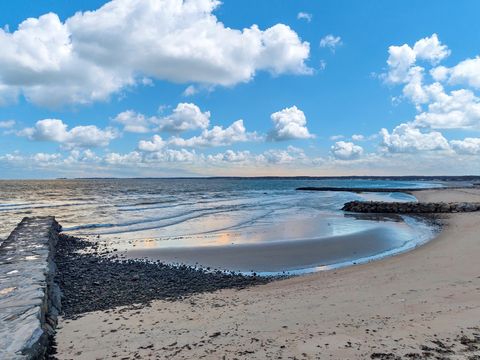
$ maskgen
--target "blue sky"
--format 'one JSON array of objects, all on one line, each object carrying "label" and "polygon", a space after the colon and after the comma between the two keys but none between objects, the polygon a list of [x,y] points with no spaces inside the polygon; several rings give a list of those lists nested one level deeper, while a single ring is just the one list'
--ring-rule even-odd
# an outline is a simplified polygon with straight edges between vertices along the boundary
[{"label": "blue sky", "polygon": [[17,1],[0,4],[0,48],[5,49],[0,56],[0,178],[38,178],[64,176],[296,175],[479,174],[480,136],[480,65],[479,54],[480,26],[478,19],[480,3],[474,1],[376,1],[228,1],[198,0],[76,1]]}]

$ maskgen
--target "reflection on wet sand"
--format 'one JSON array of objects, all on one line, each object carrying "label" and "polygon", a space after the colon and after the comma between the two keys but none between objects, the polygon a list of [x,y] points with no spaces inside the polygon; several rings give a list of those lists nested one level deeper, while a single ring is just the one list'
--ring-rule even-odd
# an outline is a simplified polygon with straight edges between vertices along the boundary
[{"label": "reflection on wet sand", "polygon": [[[400,252],[416,246],[429,239],[430,234],[425,230],[421,238],[417,238],[417,242],[413,242],[407,234],[400,234],[390,227],[380,226],[351,234],[309,239],[233,244],[224,245],[220,242],[215,246],[178,247],[150,249],[136,249],[126,252],[128,258],[144,258],[152,260],[159,260],[170,263],[179,263],[191,265],[199,265],[217,269],[247,272],[253,271],[259,273],[277,273],[285,271],[289,272],[325,269],[343,264],[368,261],[396,251]],[[228,234],[223,234],[220,239],[230,240]]]}]

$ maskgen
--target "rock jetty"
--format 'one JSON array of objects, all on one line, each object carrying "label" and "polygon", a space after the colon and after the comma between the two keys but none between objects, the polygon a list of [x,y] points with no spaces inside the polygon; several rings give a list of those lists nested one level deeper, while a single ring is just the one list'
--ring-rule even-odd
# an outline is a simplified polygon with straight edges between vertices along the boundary
[{"label": "rock jetty", "polygon": [[345,192],[362,193],[366,192],[373,193],[407,193],[415,191],[424,190],[431,190],[431,188],[373,188],[351,187],[299,187],[295,189],[298,191],[315,191],[324,192],[328,191]]},{"label": "rock jetty", "polygon": [[459,203],[433,202],[423,203],[425,202],[388,202],[368,201],[370,202],[362,201],[352,201],[344,204],[342,210],[344,211],[362,213],[442,213],[446,213],[469,212],[480,211],[480,203],[461,202]]},{"label": "rock jetty", "polygon": [[26,217],[0,246],[0,359],[41,359],[46,354],[50,337],[53,335],[60,309],[60,295],[59,290],[54,281],[56,267],[53,260],[60,227],[53,217]]}]

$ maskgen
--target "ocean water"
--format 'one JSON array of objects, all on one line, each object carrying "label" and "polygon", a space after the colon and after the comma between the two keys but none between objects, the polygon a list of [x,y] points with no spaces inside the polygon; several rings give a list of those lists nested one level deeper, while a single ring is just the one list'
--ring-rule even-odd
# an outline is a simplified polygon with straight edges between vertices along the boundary
[{"label": "ocean water", "polygon": [[[15,225],[25,216],[54,215],[68,234],[99,240],[129,257],[158,258],[172,262],[199,263],[240,271],[250,270],[263,272],[302,271],[331,267],[388,255],[414,247],[433,237],[433,230],[426,224],[413,218],[396,216],[384,217],[350,215],[339,210],[344,203],[351,200],[416,201],[413,196],[401,193],[380,193],[358,194],[346,192],[302,192],[294,189],[301,186],[319,186],[405,188],[437,187],[441,184],[421,182],[372,180],[268,179],[215,179],[97,179],[30,181],[0,181],[0,239],[6,238]],[[268,253],[273,254],[277,243],[284,247],[286,242],[295,250],[315,244],[315,254],[309,254],[307,261],[298,255],[298,260],[285,256],[285,266],[282,266],[282,256],[277,256],[275,261],[268,259]],[[221,257],[223,253],[218,249],[226,249],[225,259],[230,259],[232,264],[204,259],[213,258],[210,250],[219,252],[214,257]],[[242,259],[256,253],[266,252],[256,263]],[[362,249],[360,241],[366,243],[365,234],[379,241],[371,242]],[[335,251],[323,250],[321,244],[328,244],[336,244]],[[275,262],[274,266],[262,266],[271,262]],[[201,261],[194,261],[197,252]],[[350,250],[353,246],[357,249],[353,254]],[[163,259],[164,254],[175,254]],[[205,258],[200,255],[209,253]]]}]

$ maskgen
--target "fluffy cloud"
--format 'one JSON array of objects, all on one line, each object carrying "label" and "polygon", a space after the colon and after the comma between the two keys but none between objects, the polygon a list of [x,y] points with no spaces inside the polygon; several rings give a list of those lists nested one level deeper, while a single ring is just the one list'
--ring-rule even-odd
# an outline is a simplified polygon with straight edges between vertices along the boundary
[{"label": "fluffy cloud", "polygon": [[394,129],[390,134],[386,128],[382,129],[380,133],[382,137],[382,146],[388,151],[394,153],[414,153],[420,151],[428,151],[447,150],[450,148],[447,139],[439,132],[435,131],[423,133],[411,124],[402,124],[394,128]]},{"label": "fluffy cloud", "polygon": [[38,163],[46,163],[55,161],[61,158],[63,156],[62,155],[57,153],[53,154],[43,153],[37,153],[32,156],[32,160]]},{"label": "fluffy cloud", "polygon": [[179,103],[170,115],[164,117],[154,116],[148,117],[143,114],[130,110],[119,113],[113,120],[113,121],[124,125],[124,130],[128,132],[139,133],[143,133],[150,132],[153,128],[158,131],[179,132],[201,129],[205,129],[209,126],[210,120],[210,111],[202,112],[198,106],[192,103]]},{"label": "fluffy cloud", "polygon": [[473,59],[467,59],[450,68],[441,67],[441,68],[436,70],[437,72],[442,71],[444,72],[444,78],[448,76],[449,82],[452,84],[465,84],[474,88],[480,89],[480,57],[477,57]]},{"label": "fluffy cloud", "polygon": [[305,12],[299,12],[297,15],[297,19],[302,20],[304,20],[308,22],[311,22],[313,15],[309,13]]},{"label": "fluffy cloud", "polygon": [[13,127],[16,123],[15,120],[6,120],[4,121],[0,121],[0,129],[9,129]]},{"label": "fluffy cloud", "polygon": [[210,162],[218,162],[237,163],[241,163],[246,162],[251,160],[252,156],[250,152],[248,151],[239,151],[237,152],[229,149],[223,153],[219,153],[212,155],[208,155],[207,157],[207,161]]},{"label": "fluffy cloud", "polygon": [[242,120],[237,120],[228,127],[224,128],[221,126],[214,126],[211,130],[206,129],[198,136],[196,136],[186,139],[179,137],[173,137],[168,142],[169,144],[180,147],[199,147],[222,146],[229,145],[234,143],[257,140],[259,138],[256,133],[247,132]]},{"label": "fluffy cloud", "polygon": [[74,149],[70,152],[68,157],[64,159],[64,163],[67,164],[89,163],[97,163],[101,161],[101,158],[95,154],[92,150],[89,149],[83,150]]},{"label": "fluffy cloud", "polygon": [[296,139],[306,139],[315,137],[310,133],[306,125],[307,121],[305,115],[302,110],[298,109],[296,106],[289,107],[282,110],[271,114],[271,119],[274,123],[274,127],[269,134],[269,140],[278,141]]},{"label": "fluffy cloud", "polygon": [[[451,53],[448,47],[440,42],[436,34],[418,41],[412,47],[406,44],[401,46],[390,46],[389,51],[389,57],[387,61],[390,71],[384,76],[388,82],[403,84],[403,95],[414,103],[418,112],[411,124],[399,127],[418,140],[423,139],[428,140],[427,148],[438,146],[445,149],[445,141],[442,135],[437,132],[422,133],[417,128],[446,129],[465,129],[476,130],[480,129],[480,99],[471,89],[455,89],[448,91],[445,87],[449,85],[465,84],[474,88],[480,85],[480,58],[470,59],[465,60],[450,68],[437,64]],[[429,82],[425,76],[426,71],[424,67],[417,65],[417,60],[423,60],[435,66],[429,72],[433,81]],[[416,144],[413,148],[420,148]],[[431,141],[436,139],[440,142]]]},{"label": "fluffy cloud", "polygon": [[450,55],[450,51],[447,46],[441,43],[438,38],[438,35],[434,33],[431,37],[426,37],[417,41],[414,45],[413,50],[415,54],[417,59],[425,60],[435,65],[442,60]]},{"label": "fluffy cloud", "polygon": [[64,147],[68,149],[75,148],[82,148],[107,146],[111,140],[115,139],[119,135],[114,129],[108,128],[102,130],[93,125],[85,126],[77,126],[69,130],[67,125],[62,120],[56,119],[45,119],[36,122],[35,126],[31,128],[26,128],[19,132],[19,135],[28,137],[29,139],[39,141],[51,141],[59,143]]},{"label": "fluffy cloud", "polygon": [[389,70],[385,77],[388,82],[393,83],[406,83],[410,81],[413,76],[417,76],[424,69],[420,67],[413,71],[411,69],[417,60],[424,60],[429,62],[432,64],[436,64],[450,54],[448,47],[439,41],[437,34],[433,34],[431,37],[427,37],[417,41],[412,48],[407,44],[400,46],[390,46],[388,51],[389,55],[387,62]]},{"label": "fluffy cloud", "polygon": [[386,80],[392,83],[402,83],[407,81],[410,68],[415,62],[416,58],[415,54],[412,48],[406,44],[400,46],[390,46],[388,52],[389,52],[389,56],[387,60],[387,63],[389,70],[388,74],[386,76]]},{"label": "fluffy cloud", "polygon": [[153,160],[163,162],[181,162],[179,163],[186,162],[193,162],[198,159],[196,153],[194,150],[190,151],[185,149],[175,150],[177,149],[166,149],[163,151],[155,153],[148,159],[149,161]]},{"label": "fluffy cloud", "polygon": [[172,113],[172,114],[159,120],[159,131],[179,132],[200,129],[205,129],[209,126],[210,120],[210,111],[202,112],[198,106],[192,103],[179,103]]},{"label": "fluffy cloud", "polygon": [[164,148],[166,144],[164,140],[158,135],[154,135],[151,141],[144,140],[140,140],[138,145],[138,149],[142,151],[150,152],[159,151]]},{"label": "fluffy cloud", "polygon": [[110,67],[105,64],[97,64],[91,59],[82,58],[76,51],[76,44],[72,43],[75,36],[68,28],[67,24],[62,24],[56,14],[50,13],[37,18],[30,18],[24,21],[19,25],[18,30],[13,33],[0,29],[0,46],[3,50],[0,54],[0,82],[1,92],[4,96],[3,102],[11,100],[21,93],[30,101],[42,105],[53,106],[63,103],[83,103],[106,99],[108,95],[133,82],[131,74],[114,65],[117,62],[112,62]]},{"label": "fluffy cloud", "polygon": [[361,134],[355,134],[351,136],[352,140],[355,141],[363,141],[365,140],[365,136]]},{"label": "fluffy cloud", "polygon": [[330,150],[332,154],[336,159],[345,160],[349,160],[358,159],[363,153],[363,149],[362,147],[351,142],[339,141],[332,146]]},{"label": "fluffy cloud", "polygon": [[324,36],[320,41],[320,47],[324,48],[328,48],[332,51],[334,52],[336,48],[342,45],[342,41],[340,36],[335,36],[331,34]]},{"label": "fluffy cloud", "polygon": [[479,155],[480,153],[480,138],[466,138],[463,140],[454,140],[450,141],[450,145],[457,153],[462,154]]},{"label": "fluffy cloud", "polygon": [[14,164],[18,164],[23,162],[25,160],[23,156],[17,152],[13,153],[9,153],[2,155],[0,155],[0,161]]},{"label": "fluffy cloud", "polygon": [[472,91],[464,89],[452,91],[450,94],[445,93],[441,85],[437,85],[429,89],[437,89],[430,92],[433,101],[428,105],[428,109],[415,117],[415,124],[421,126],[425,126],[438,129],[453,129],[457,128],[470,129],[480,129],[480,99],[474,95]]},{"label": "fluffy cloud", "polygon": [[307,159],[307,157],[303,151],[304,150],[291,146],[289,146],[286,150],[282,149],[274,149],[268,150],[263,153],[256,158],[259,163],[265,162],[269,164],[282,164],[295,162],[296,163],[303,161]]},{"label": "fluffy cloud", "polygon": [[126,87],[141,83],[143,79],[157,79],[175,82],[188,82],[228,86],[251,80],[257,71],[266,71],[276,74],[288,73],[307,74],[312,72],[305,63],[309,56],[309,43],[301,40],[296,32],[284,24],[277,24],[264,30],[259,29],[256,25],[240,30],[225,27],[212,13],[221,3],[216,0],[152,0],[148,1],[113,0],[94,11],[79,12],[62,22],[56,14],[52,13],[23,21],[13,33],[0,28],[0,102],[5,102],[22,94],[30,101],[43,106],[56,106],[67,103],[88,103],[105,99]]},{"label": "fluffy cloud", "polygon": [[132,110],[128,110],[118,114],[113,120],[118,123],[122,124],[124,127],[124,131],[128,132],[137,133],[145,133],[150,131],[150,121],[142,114],[136,112]]},{"label": "fluffy cloud", "polygon": [[438,66],[430,70],[430,74],[435,81],[438,82],[442,82],[446,80],[449,74],[449,70],[447,67],[443,66]]},{"label": "fluffy cloud", "polygon": [[429,100],[428,88],[424,86],[423,79],[424,81],[424,69],[418,66],[414,66],[408,70],[408,81],[403,89],[403,95],[417,105],[417,109],[420,109],[420,105],[428,102]]},{"label": "fluffy cloud", "polygon": [[126,154],[112,153],[110,153],[106,154],[104,160],[107,164],[114,165],[137,165],[141,163],[142,161],[142,154],[136,151],[132,152]]}]

